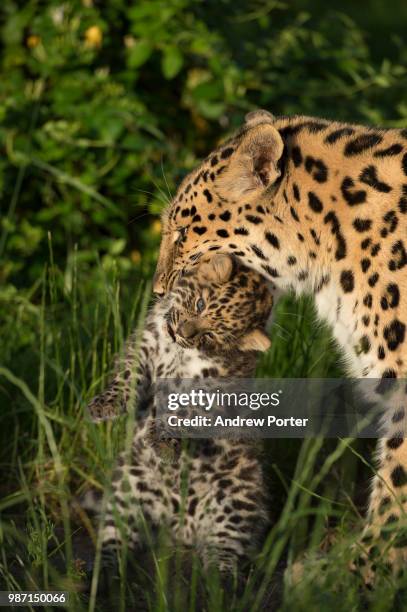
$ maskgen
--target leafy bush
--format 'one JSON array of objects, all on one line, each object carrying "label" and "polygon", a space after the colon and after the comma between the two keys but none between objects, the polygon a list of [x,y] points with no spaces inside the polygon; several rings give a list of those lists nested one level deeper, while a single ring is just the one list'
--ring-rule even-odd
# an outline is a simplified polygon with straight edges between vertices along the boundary
[{"label": "leafy bush", "polygon": [[374,58],[366,37],[350,17],[314,1],[314,11],[302,10],[302,3],[223,1],[219,3],[184,0],[140,0],[132,6],[121,0],[99,6],[91,0],[78,1],[16,2],[7,0],[4,5],[0,142],[3,150],[0,166],[1,193],[4,204],[0,252],[4,260],[1,278],[19,287],[28,287],[38,279],[49,256],[47,233],[51,234],[56,263],[63,263],[76,244],[81,261],[91,262],[96,251],[108,267],[114,258],[125,276],[134,266],[145,266],[150,273],[159,239],[159,212],[181,176],[254,106],[263,106],[279,114],[306,113],[377,123],[405,124],[407,120],[406,89],[406,51],[399,40],[388,41],[388,36],[380,42],[390,58]]}]

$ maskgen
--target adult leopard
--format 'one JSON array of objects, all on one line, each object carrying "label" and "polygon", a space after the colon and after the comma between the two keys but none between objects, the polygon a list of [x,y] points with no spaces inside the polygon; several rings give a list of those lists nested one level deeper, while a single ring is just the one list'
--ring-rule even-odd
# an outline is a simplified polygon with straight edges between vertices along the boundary
[{"label": "adult leopard", "polygon": [[[318,314],[329,323],[338,342],[344,350],[350,376],[357,378],[400,379],[407,371],[406,334],[407,308],[407,129],[376,129],[301,116],[276,118],[266,111],[255,111],[247,115],[245,124],[236,135],[210,154],[196,170],[186,177],[163,217],[163,233],[154,284],[155,293],[165,293],[180,273],[197,262],[203,253],[210,251],[232,252],[245,264],[272,280],[280,289],[314,293]],[[405,441],[405,415],[407,396],[388,404],[386,437],[379,442],[379,469],[373,483],[364,542],[367,556],[371,556],[374,541],[383,539],[388,524],[398,522],[405,529],[405,512],[407,508],[407,445]],[[406,541],[399,538],[389,547],[388,562],[394,568],[401,568],[407,559]],[[366,569],[366,580],[370,581],[371,571]]]}]

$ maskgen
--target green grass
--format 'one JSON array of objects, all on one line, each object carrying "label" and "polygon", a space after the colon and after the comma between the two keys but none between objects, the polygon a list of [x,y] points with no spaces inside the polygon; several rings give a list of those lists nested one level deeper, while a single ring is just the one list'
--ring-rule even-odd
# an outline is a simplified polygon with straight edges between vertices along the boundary
[{"label": "green grass", "polygon": [[[74,503],[87,486],[103,489],[107,482],[127,426],[123,420],[99,425],[87,421],[84,410],[88,399],[106,384],[113,358],[131,329],[142,323],[150,297],[150,279],[137,276],[122,287],[114,269],[106,270],[98,263],[91,268],[74,257],[63,271],[54,265],[50,248],[50,262],[39,281],[28,292],[2,296],[2,310],[9,313],[9,325],[3,348],[4,360],[0,369],[1,417],[1,515],[0,580],[3,589],[63,589],[71,591],[69,611],[101,609],[102,600],[95,600],[96,573],[90,598],[80,591],[87,558],[92,558],[95,545],[97,567],[100,549],[96,526]],[[273,525],[254,563],[242,598],[234,598],[232,591],[223,592],[216,575],[204,576],[197,559],[183,551],[171,551],[163,537],[153,544],[151,540],[144,560],[117,584],[115,610],[142,609],[162,611],[290,609],[311,610],[356,610],[369,600],[373,610],[391,610],[397,588],[379,565],[379,581],[374,597],[360,591],[360,581],[347,570],[352,546],[361,530],[368,479],[375,469],[364,458],[373,445],[365,441],[308,439],[302,440],[266,440],[264,459]],[[311,301],[288,298],[279,304],[276,323],[272,331],[272,347],[257,368],[260,377],[338,377],[338,355],[325,327],[316,324]],[[304,556],[304,576],[298,584],[292,586],[284,576],[284,565]]]}]

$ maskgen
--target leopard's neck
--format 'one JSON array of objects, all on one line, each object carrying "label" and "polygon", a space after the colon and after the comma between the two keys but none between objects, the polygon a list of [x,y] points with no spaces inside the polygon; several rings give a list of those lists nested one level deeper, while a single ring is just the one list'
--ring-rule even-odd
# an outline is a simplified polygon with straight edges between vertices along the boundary
[{"label": "leopard's neck", "polygon": [[358,347],[373,319],[369,309],[370,294],[383,295],[392,279],[392,270],[402,265],[403,245],[397,250],[397,226],[404,218],[402,208],[407,181],[400,155],[386,154],[401,138],[399,130],[374,130],[359,126],[331,123],[304,117],[277,120],[276,125],[285,142],[283,177],[275,194],[265,194],[259,205],[266,211],[261,223],[255,224],[246,240],[244,259],[249,265],[266,274],[283,290],[291,287],[298,295],[305,292],[315,294],[318,315],[330,324],[339,343],[345,350],[353,376],[378,375],[379,369],[371,351],[367,356]]},{"label": "leopard's neck", "polygon": [[[252,267],[269,276],[279,288],[292,288],[298,293],[309,292],[317,294],[330,278],[338,288],[338,293],[343,293],[343,286],[352,282],[348,270],[355,265],[355,258],[360,259],[361,248],[374,246],[372,237],[368,243],[369,230],[390,208],[383,195],[388,187],[384,179],[392,172],[392,186],[400,170],[400,160],[392,157],[375,157],[375,167],[370,169],[374,148],[362,146],[366,143],[380,142],[375,148],[383,149],[393,141],[399,130],[372,130],[361,126],[329,122],[308,117],[283,117],[276,120],[275,126],[284,138],[285,146],[282,179],[275,194],[264,194],[260,205],[267,212],[261,223],[250,228],[250,234],[244,238],[245,246],[244,260]],[[244,209],[237,221],[247,225],[248,213]],[[379,189],[371,187],[380,179]],[[400,184],[400,194],[404,187]]]}]

